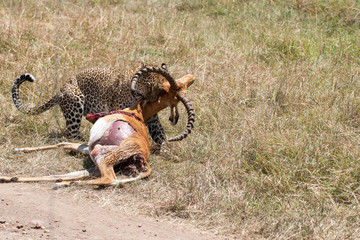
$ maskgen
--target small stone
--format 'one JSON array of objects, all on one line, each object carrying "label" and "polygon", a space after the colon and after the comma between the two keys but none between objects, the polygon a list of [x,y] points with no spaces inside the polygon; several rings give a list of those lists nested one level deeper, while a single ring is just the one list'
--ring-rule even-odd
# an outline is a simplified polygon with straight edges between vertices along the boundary
[{"label": "small stone", "polygon": [[87,230],[86,229],[82,229],[82,232],[86,232]]},{"label": "small stone", "polygon": [[31,228],[36,229],[41,229],[43,226],[42,227],[43,223],[41,220],[32,220],[31,223]]},{"label": "small stone", "polygon": [[44,233],[50,233],[50,230],[46,229],[45,228]]},{"label": "small stone", "polygon": [[140,224],[137,226],[140,228],[143,226]]},{"label": "small stone", "polygon": [[0,220],[0,224],[2,224],[6,223],[6,220]]},{"label": "small stone", "polygon": [[22,224],[19,224],[15,227],[19,229],[23,228],[23,225]]}]

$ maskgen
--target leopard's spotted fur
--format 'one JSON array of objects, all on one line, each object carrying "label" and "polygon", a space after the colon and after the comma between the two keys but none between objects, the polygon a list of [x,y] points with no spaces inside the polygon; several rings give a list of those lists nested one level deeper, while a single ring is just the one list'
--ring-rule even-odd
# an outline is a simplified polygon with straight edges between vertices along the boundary
[{"label": "leopard's spotted fur", "polygon": [[[28,109],[25,109],[19,96],[19,87],[23,82],[28,81],[32,82],[36,79],[30,74],[24,74],[16,79],[12,87],[12,97],[15,105],[20,111],[31,114],[39,114],[47,110],[56,105],[59,105],[66,120],[66,128],[68,137],[78,139],[82,116],[92,112],[99,112],[119,110],[132,106],[136,102],[136,98],[131,94],[130,85],[130,80],[133,75],[139,68],[125,72],[120,72],[110,67],[104,68],[94,68],[83,71],[70,78],[55,95],[48,101],[40,106]],[[138,80],[137,88],[147,99],[154,100],[156,99],[160,91],[157,85],[162,83],[165,79],[160,74],[154,73],[148,73]],[[157,115],[155,115],[146,122],[151,136],[157,144],[162,144],[166,139],[165,134]],[[161,67],[167,69],[164,63]]]}]

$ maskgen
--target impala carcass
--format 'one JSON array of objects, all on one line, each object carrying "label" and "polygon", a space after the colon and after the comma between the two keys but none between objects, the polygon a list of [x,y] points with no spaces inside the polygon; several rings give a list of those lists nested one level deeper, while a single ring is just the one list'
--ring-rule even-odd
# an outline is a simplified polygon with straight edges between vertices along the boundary
[{"label": "impala carcass", "polygon": [[[177,104],[182,101],[187,111],[188,119],[186,129],[179,135],[168,140],[175,141],[180,140],[188,136],[193,127],[194,119],[194,111],[186,95],[187,88],[195,81],[193,75],[187,75],[175,81],[175,80],[165,69],[152,67],[147,67],[140,70],[133,76],[132,80],[131,89],[134,95],[138,95],[139,99],[133,106],[124,110],[107,113],[94,113],[87,116],[88,121],[95,122],[90,132],[90,136],[88,144],[65,143],[37,148],[30,148],[16,149],[19,151],[33,151],[50,149],[55,148],[63,148],[89,154],[95,165],[95,168],[70,173],[62,175],[55,175],[40,177],[21,178],[17,177],[0,177],[0,182],[20,182],[57,181],[56,187],[73,184],[111,185],[115,185],[132,181],[150,176],[151,171],[148,161],[150,153],[150,146],[146,130],[145,121],[160,111],[168,107],[171,108],[171,117],[178,118]],[[150,101],[136,89],[136,82],[144,73],[155,72],[161,74],[165,79],[155,101]],[[92,177],[97,177],[101,177],[87,181],[73,181]],[[123,176],[118,179],[115,173],[118,169]]]}]

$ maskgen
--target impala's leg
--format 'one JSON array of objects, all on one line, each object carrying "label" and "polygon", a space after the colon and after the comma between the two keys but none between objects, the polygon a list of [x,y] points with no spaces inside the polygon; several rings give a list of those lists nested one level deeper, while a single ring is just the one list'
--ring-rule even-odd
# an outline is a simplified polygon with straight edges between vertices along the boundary
[{"label": "impala's leg", "polygon": [[[115,186],[127,183],[136,181],[141,179],[141,176],[139,175],[135,177],[121,179],[117,179],[111,182],[106,184],[104,183],[97,183],[90,181],[67,181],[55,183],[52,188],[53,189],[55,190],[60,188],[63,187],[67,187],[73,185],[108,185]],[[97,179],[95,180],[99,180],[101,179]]]},{"label": "impala's leg", "polygon": [[32,147],[22,148],[14,148],[13,151],[18,152],[24,152],[26,153],[36,151],[43,151],[52,149],[61,148],[66,150],[70,150],[76,152],[83,153],[81,154],[89,155],[89,152],[88,145],[84,143],[74,143],[66,142],[62,142],[54,145],[51,145],[39,147],[35,147],[31,148]]},{"label": "impala's leg", "polygon": [[101,178],[96,179],[88,181],[66,181],[57,183],[53,185],[52,189],[57,189],[62,187],[66,187],[72,185],[109,185],[113,182],[116,181],[116,176],[114,170],[112,166],[107,166],[103,164],[100,166]]},{"label": "impala's leg", "polygon": [[136,181],[149,176],[151,172],[151,170],[147,162],[146,163],[147,167],[147,171],[143,172],[141,172],[138,176],[134,177],[119,179],[114,180],[110,182],[110,181],[103,180],[99,179],[88,181],[67,181],[56,183],[53,185],[52,189],[56,189],[73,185],[108,185],[115,186],[127,183]]},{"label": "impala's leg", "polygon": [[85,143],[79,144],[81,143],[74,143],[72,144],[61,146],[62,149],[63,147],[63,149],[72,151],[84,154],[85,155],[89,155],[89,148],[87,144]]},{"label": "impala's leg", "polygon": [[91,177],[95,177],[99,176],[100,172],[96,167],[81,171],[77,171],[61,175],[52,175],[40,177],[30,177],[26,178],[18,177],[5,177],[0,176],[0,182],[50,182],[63,181],[67,181],[85,179]]},{"label": "impala's leg", "polygon": [[127,183],[136,181],[141,179],[141,176],[139,175],[135,177],[121,179],[117,179],[110,184],[110,185],[115,186]]},{"label": "impala's leg", "polygon": [[88,184],[93,185],[108,185],[114,181],[116,180],[116,175],[114,171],[113,165],[105,164],[105,163],[98,166],[98,167],[101,173],[101,178],[96,179],[92,180],[89,181]]},{"label": "impala's leg", "polygon": [[110,185],[115,186],[127,183],[136,181],[147,177],[151,174],[151,170],[149,165],[147,161],[145,161],[146,167],[146,171],[140,173],[138,176],[129,178],[117,179],[110,182],[109,180],[106,181],[99,179],[94,180],[90,181],[65,181],[57,183],[53,185],[52,189],[56,189],[73,185]]}]

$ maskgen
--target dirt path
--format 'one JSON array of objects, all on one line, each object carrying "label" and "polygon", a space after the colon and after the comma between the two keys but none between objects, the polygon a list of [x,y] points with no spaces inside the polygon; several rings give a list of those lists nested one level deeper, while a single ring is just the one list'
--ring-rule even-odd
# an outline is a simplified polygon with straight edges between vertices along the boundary
[{"label": "dirt path", "polygon": [[91,239],[122,239],[126,240],[135,239],[154,239],[158,240],[169,239],[174,240],[179,239],[218,239],[211,235],[201,233],[194,229],[184,228],[164,222],[125,215],[120,213],[113,212],[106,208],[98,205],[89,201],[83,202],[79,202],[73,199],[72,195],[68,193],[60,194],[56,191],[29,184],[14,183],[16,184],[0,184],[0,239]]}]

